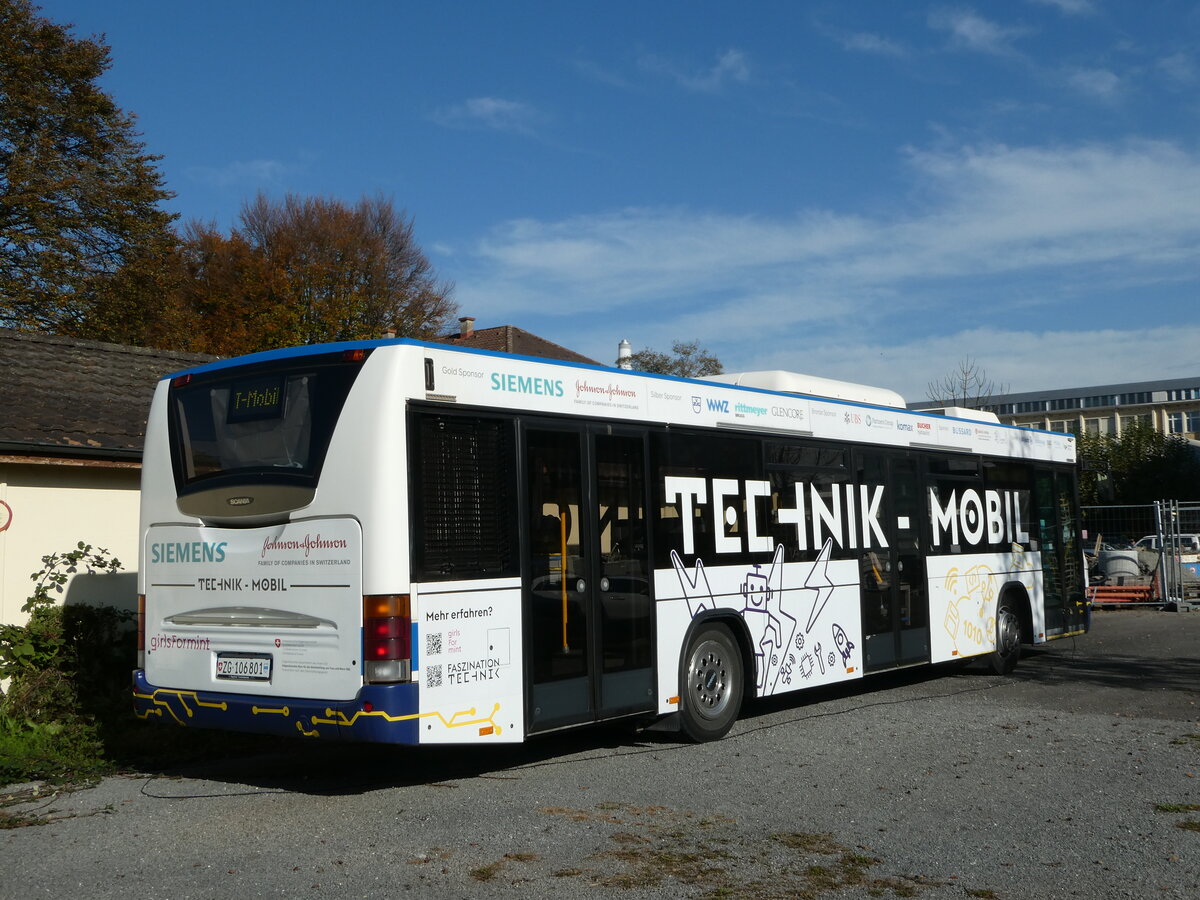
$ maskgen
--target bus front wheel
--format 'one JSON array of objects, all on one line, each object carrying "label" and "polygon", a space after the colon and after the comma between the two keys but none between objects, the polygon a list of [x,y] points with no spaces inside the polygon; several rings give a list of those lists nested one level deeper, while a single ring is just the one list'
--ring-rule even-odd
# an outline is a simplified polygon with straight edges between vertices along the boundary
[{"label": "bus front wheel", "polygon": [[1010,599],[1004,598],[999,603],[996,614],[996,648],[991,657],[992,668],[997,674],[1006,675],[1013,671],[1020,657],[1021,651],[1021,623],[1017,610]]},{"label": "bus front wheel", "polygon": [[726,626],[715,623],[701,626],[692,637],[682,661],[680,709],[681,728],[694,741],[701,742],[717,740],[727,734],[738,717],[744,690],[742,657],[736,641]]}]

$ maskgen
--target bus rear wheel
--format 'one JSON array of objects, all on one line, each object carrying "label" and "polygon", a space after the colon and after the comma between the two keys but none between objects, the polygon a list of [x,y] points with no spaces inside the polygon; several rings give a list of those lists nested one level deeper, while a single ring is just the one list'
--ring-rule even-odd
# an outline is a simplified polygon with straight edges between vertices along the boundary
[{"label": "bus rear wheel", "polygon": [[1013,671],[1020,657],[1021,651],[1021,624],[1019,615],[1011,600],[1001,598],[996,613],[996,647],[990,659],[993,670],[999,675],[1007,675]]},{"label": "bus rear wheel", "polygon": [[744,689],[742,656],[736,641],[727,627],[716,623],[701,626],[692,637],[682,661],[680,711],[682,729],[694,742],[716,741],[728,733],[739,715]]}]

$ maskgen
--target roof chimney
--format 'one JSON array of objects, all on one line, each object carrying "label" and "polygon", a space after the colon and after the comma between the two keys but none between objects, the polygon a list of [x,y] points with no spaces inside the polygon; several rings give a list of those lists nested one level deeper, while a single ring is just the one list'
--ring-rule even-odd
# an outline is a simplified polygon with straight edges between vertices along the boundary
[{"label": "roof chimney", "polygon": [[386,328],[383,334],[383,338],[388,339],[395,339],[397,335],[397,331],[394,325],[390,327]]},{"label": "roof chimney", "polygon": [[626,339],[622,339],[618,346],[618,367],[622,369],[628,370],[632,368],[631,356],[632,355],[630,342]]},{"label": "roof chimney", "polygon": [[460,336],[465,338],[470,336],[473,332],[474,328],[475,318],[469,316],[459,317],[460,327]]}]

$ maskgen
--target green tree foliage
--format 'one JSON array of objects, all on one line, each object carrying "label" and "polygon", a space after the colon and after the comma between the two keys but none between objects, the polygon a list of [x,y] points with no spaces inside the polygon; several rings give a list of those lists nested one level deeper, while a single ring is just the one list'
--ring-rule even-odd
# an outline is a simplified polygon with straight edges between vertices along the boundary
[{"label": "green tree foliage", "polygon": [[227,237],[211,225],[192,223],[185,229],[175,258],[174,283],[149,342],[158,346],[228,355],[299,344],[378,337],[391,328],[400,336],[433,337],[449,328],[457,311],[451,284],[438,281],[431,265],[414,238],[413,223],[383,197],[364,198],[352,206],[332,198],[308,198],[289,195],[278,203],[261,195],[243,207],[238,224]]},{"label": "green tree foliage", "polygon": [[29,0],[0,0],[0,326],[119,338],[139,322],[123,314],[119,297],[152,288],[164,257],[174,244],[170,215],[158,206],[169,195],[154,164],[160,158],[146,153],[132,121],[96,83],[110,65],[110,48],[99,38],[77,39],[65,27],[40,16]]},{"label": "green tree foliage", "polygon": [[1195,450],[1182,436],[1163,434],[1148,423],[1139,422],[1125,428],[1121,435],[1084,433],[1078,436],[1078,454],[1082,464],[1080,483],[1081,500],[1085,504],[1142,504],[1164,499],[1193,500],[1200,498],[1200,461]]},{"label": "green tree foliage", "polygon": [[700,348],[697,341],[685,342],[677,341],[672,344],[672,354],[668,354],[648,348],[633,353],[630,358],[630,363],[633,370],[638,371],[692,378],[720,374],[724,371],[721,362],[706,349]]}]

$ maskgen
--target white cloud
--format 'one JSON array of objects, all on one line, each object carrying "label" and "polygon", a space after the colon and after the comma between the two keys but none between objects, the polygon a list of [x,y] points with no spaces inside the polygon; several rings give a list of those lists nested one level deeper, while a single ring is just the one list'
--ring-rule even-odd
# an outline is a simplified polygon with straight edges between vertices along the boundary
[{"label": "white cloud", "polygon": [[843,48],[848,50],[884,56],[895,57],[907,56],[907,51],[901,44],[891,39],[873,33],[859,32],[841,35],[837,39]]},{"label": "white cloud", "polygon": [[1186,87],[1193,86],[1197,80],[1197,73],[1195,61],[1191,55],[1181,52],[1164,57],[1158,61],[1158,69],[1165,74],[1169,81],[1177,86]]},{"label": "white cloud", "polygon": [[286,176],[297,170],[296,166],[277,160],[255,160],[233,161],[223,166],[214,167],[198,166],[189,167],[184,173],[188,178],[217,187],[224,188],[239,185],[273,185],[281,183]]},{"label": "white cloud", "polygon": [[1096,12],[1095,6],[1092,0],[1031,0],[1031,2],[1043,5],[1053,6],[1065,15],[1090,15]]},{"label": "white cloud", "polygon": [[756,367],[790,369],[894,389],[911,402],[928,399],[928,384],[950,373],[959,361],[969,357],[1005,392],[1083,387],[1195,375],[1200,368],[1200,325],[1134,328],[1088,328],[1056,330],[981,328],[921,337],[901,343],[885,340],[824,341],[801,352],[784,349],[754,360]]},{"label": "white cloud", "polygon": [[[455,273],[460,303],[474,316],[527,323],[540,316],[533,330],[598,359],[608,359],[621,336],[643,345],[666,347],[674,337],[699,338],[734,368],[785,368],[897,387],[910,394],[969,353],[1015,390],[1163,377],[1164,360],[1196,362],[1197,330],[1183,324],[1196,318],[1173,304],[1200,281],[1200,155],[1168,143],[1131,142],[1060,147],[965,147],[952,151],[910,151],[906,158],[921,207],[874,218],[809,209],[781,219],[675,209],[628,209],[547,222],[527,219],[506,223],[485,236],[468,262],[474,269]],[[1120,354],[1108,331],[1129,336]]]},{"label": "white cloud", "polygon": [[952,47],[998,55],[1006,55],[1014,52],[1012,44],[1014,39],[1028,33],[1028,29],[1017,27],[1006,27],[986,19],[969,10],[944,8],[935,10],[928,15],[928,23],[933,29],[947,32],[950,36]]},{"label": "white cloud", "polygon": [[475,97],[458,104],[440,109],[433,116],[434,121],[443,126],[457,128],[476,128],[528,135],[534,134],[542,117],[535,108],[524,102],[492,97]]},{"label": "white cloud", "polygon": [[1107,69],[1079,68],[1067,70],[1066,75],[1068,84],[1077,91],[1104,100],[1112,99],[1120,93],[1122,86],[1121,78]]},{"label": "white cloud", "polygon": [[664,73],[682,87],[693,92],[716,93],[732,82],[743,84],[750,82],[750,68],[748,58],[744,52],[735,48],[731,48],[719,54],[715,63],[711,68],[700,72],[684,72],[671,63],[659,57],[651,55],[645,56],[639,62],[643,69]]}]

